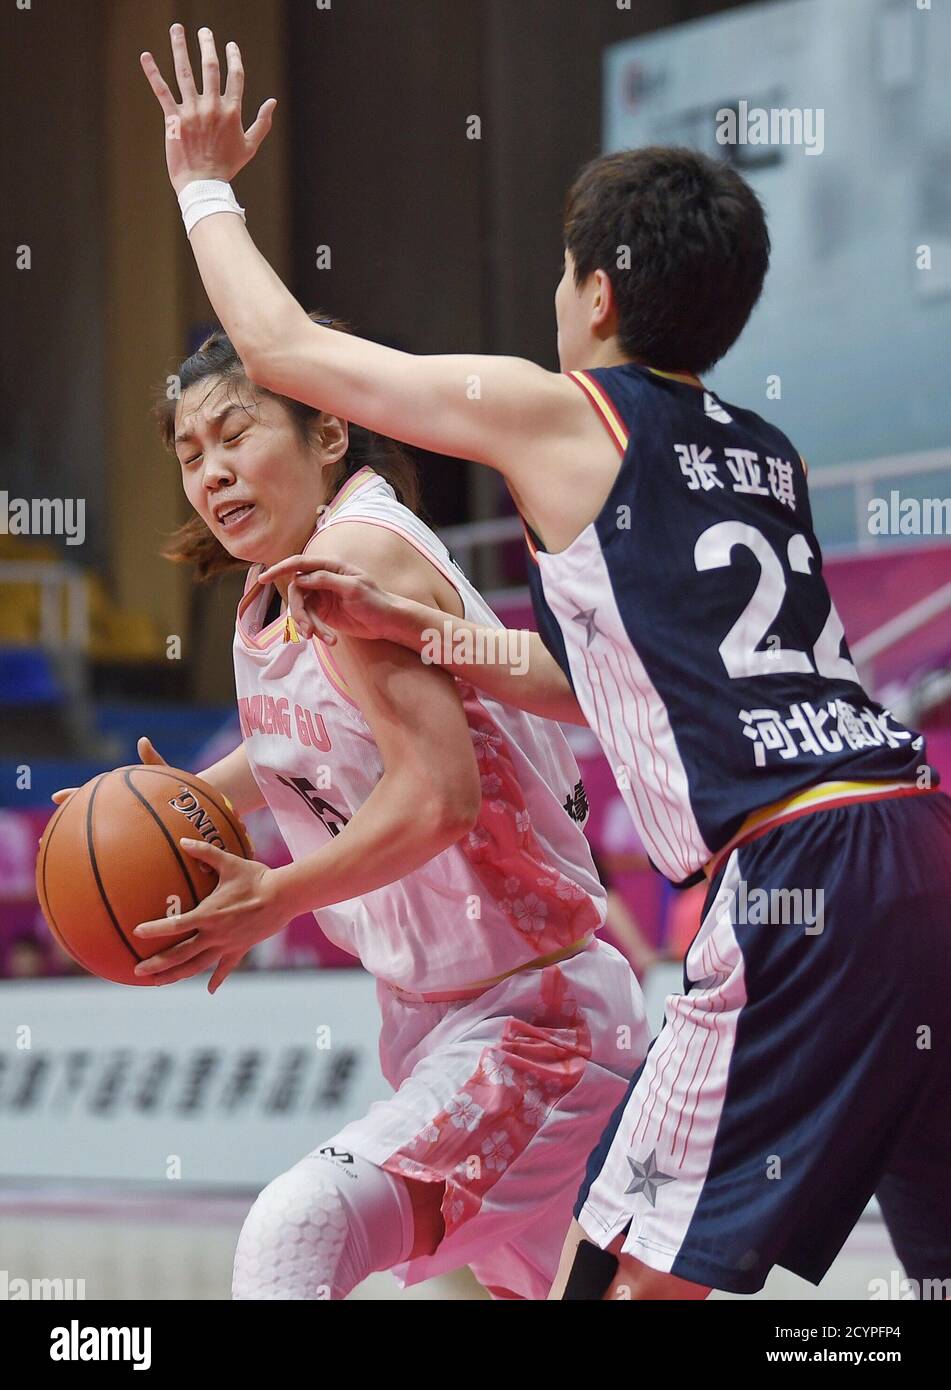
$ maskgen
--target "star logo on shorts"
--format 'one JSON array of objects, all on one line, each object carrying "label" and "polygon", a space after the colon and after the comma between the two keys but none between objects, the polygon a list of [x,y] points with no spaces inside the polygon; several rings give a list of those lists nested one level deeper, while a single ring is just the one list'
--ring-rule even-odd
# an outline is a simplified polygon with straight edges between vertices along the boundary
[{"label": "star logo on shorts", "polygon": [[597,628],[594,620],[595,618],[596,609],[593,608],[589,610],[581,610],[573,616],[573,621],[580,623],[585,626],[586,632],[586,646],[590,646],[592,640],[595,635],[600,635],[600,629]]},{"label": "star logo on shorts", "polygon": [[632,1183],[626,1190],[626,1194],[644,1195],[651,1207],[656,1207],[656,1195],[658,1187],[676,1180],[674,1176],[664,1174],[659,1170],[656,1160],[656,1150],[652,1150],[644,1162],[640,1163],[628,1156],[628,1161],[632,1170]]}]

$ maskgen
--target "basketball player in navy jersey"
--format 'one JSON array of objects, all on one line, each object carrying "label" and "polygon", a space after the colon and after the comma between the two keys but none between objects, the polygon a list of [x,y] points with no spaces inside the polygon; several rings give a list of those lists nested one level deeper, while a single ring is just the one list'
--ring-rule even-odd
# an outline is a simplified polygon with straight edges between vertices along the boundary
[{"label": "basketball player in navy jersey", "polygon": [[141,61],[167,119],[166,159],[205,288],[254,382],[424,449],[477,461],[502,473],[525,523],[537,624],[528,663],[486,658],[473,625],[386,595],[347,563],[318,568],[294,556],[269,573],[292,572],[291,609],[305,630],[333,640],[332,629],[403,642],[510,704],[564,718],[566,686],[599,739],[654,865],[675,883],[709,882],[702,924],[685,962],[684,994],[669,997],[665,1024],[590,1160],[553,1297],[704,1298],[711,1287],[750,1294],[777,1264],[818,1283],[874,1192],[908,1275],[919,1280],[951,1278],[951,1128],[945,1099],[951,1079],[947,1002],[951,994],[951,805],[927,760],[924,742],[863,691],[821,572],[802,459],[786,435],[751,411],[723,401],[699,379],[739,336],[761,292],[770,246],[759,200],[734,170],[687,150],[653,148],[608,155],[587,166],[568,195],[564,274],[555,296],[560,374],[514,358],[411,355],[315,326],[256,249],[228,182],[257,151],[272,120],[271,101],[245,133],[240,114],[240,53],[229,44],[227,93],[222,97],[213,35],[201,29],[202,93],[197,93],[182,27],[172,27],[172,52],[182,103],[176,102],[149,53]]}]

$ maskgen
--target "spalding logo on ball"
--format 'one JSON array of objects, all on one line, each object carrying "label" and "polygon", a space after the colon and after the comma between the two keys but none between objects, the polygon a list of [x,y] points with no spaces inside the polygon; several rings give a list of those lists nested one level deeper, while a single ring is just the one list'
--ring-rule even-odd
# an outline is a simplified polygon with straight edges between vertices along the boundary
[{"label": "spalding logo on ball", "polygon": [[250,860],[254,853],[245,829],[227,799],[200,779],[179,769],[135,764],[100,774],[75,792],[51,817],[40,842],[36,868],[36,891],[46,922],[63,949],[85,969],[101,978],[129,985],[152,985],[154,978],[133,974],[137,963],[191,935],[189,931],[151,943],[139,941],[132,933],[140,923],[190,911],[216,887],[217,876],[181,850],[181,838],[197,839]]}]

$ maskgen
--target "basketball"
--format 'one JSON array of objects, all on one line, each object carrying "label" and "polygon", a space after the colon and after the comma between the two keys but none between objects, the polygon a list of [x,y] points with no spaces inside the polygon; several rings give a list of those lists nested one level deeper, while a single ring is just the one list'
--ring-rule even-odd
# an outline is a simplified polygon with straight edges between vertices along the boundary
[{"label": "basketball", "polygon": [[65,951],[90,973],[107,980],[130,985],[152,985],[153,978],[133,974],[138,962],[192,934],[188,931],[159,943],[139,942],[132,933],[139,923],[190,911],[215,888],[218,878],[181,849],[181,838],[194,838],[245,858],[254,857],[245,829],[224,798],[193,774],[163,766],[130,765],[98,775],[76,791],[53,815],[40,841],[36,870],[37,896],[49,929]]}]

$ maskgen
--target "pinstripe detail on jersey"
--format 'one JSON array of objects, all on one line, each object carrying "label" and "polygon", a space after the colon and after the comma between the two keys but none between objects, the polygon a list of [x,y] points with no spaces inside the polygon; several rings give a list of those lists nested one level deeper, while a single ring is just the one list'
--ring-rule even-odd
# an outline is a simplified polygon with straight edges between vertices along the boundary
[{"label": "pinstripe detail on jersey", "polygon": [[[633,760],[637,751],[644,747],[641,725],[641,702],[636,684],[630,682],[627,693],[633,694],[634,729],[625,706],[624,693],[616,676],[613,680],[606,652],[601,667],[592,659],[587,651],[581,651],[586,679],[592,694],[597,733],[611,747],[619,750],[625,747],[621,732],[627,739],[627,749]],[[651,849],[651,856],[657,862],[680,866],[684,857],[680,836],[667,807],[663,807],[665,814],[660,814],[651,801],[650,795],[639,774],[639,768],[627,762],[625,769],[629,775],[629,790],[637,808],[636,821],[646,832],[645,842]],[[655,749],[650,747],[652,772],[657,778],[658,766]],[[645,723],[650,727],[649,712],[645,710]],[[669,787],[669,775],[665,770],[665,782]],[[605,670],[609,676],[607,688],[604,677]],[[612,717],[612,704],[617,716]]]},{"label": "pinstripe detail on jersey", "polygon": [[672,730],[667,708],[630,642],[617,605],[596,530],[590,525],[567,550],[553,556],[539,551],[538,564],[545,600],[562,634],[575,690],[591,727],[616,763],[613,768],[621,795],[630,810],[649,855],[665,875],[679,883],[711,856],[691,807],[687,775]]},{"label": "pinstripe detail on jersey", "polygon": [[[711,1163],[742,1009],[748,1000],[744,960],[729,913],[722,908],[718,897],[708,910],[688,954],[685,969],[690,991],[668,997],[667,1022],[647,1056],[636,1086],[622,1112],[599,1173],[591,1185],[578,1219],[588,1232],[600,1232],[602,1246],[631,1223],[624,1249],[636,1254],[649,1249],[651,1268],[670,1270],[691,1225]],[[630,1178],[639,1169],[656,1171],[659,1196],[654,1204]],[[736,855],[727,864],[721,891],[735,891],[741,875]]]}]

